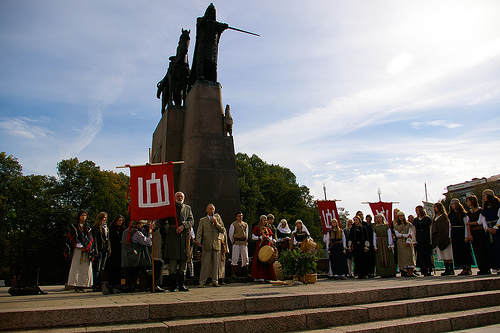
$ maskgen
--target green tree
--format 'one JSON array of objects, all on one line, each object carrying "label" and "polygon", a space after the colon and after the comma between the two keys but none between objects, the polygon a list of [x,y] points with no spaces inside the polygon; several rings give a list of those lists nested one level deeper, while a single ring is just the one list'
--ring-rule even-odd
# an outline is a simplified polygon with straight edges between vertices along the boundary
[{"label": "green tree", "polygon": [[96,217],[98,213],[102,211],[107,212],[110,219],[119,214],[126,215],[128,205],[126,195],[130,180],[128,176],[122,173],[117,173],[110,171],[101,171],[99,166],[96,166],[94,162],[86,160],[80,163],[77,158],[72,158],[58,163],[58,175],[59,177],[58,188],[60,196],[60,202],[63,207],[72,208],[75,212],[80,209],[87,209],[91,220]]},{"label": "green tree", "polygon": [[2,190],[0,197],[0,278],[8,281],[14,276],[20,275],[23,282],[31,284],[64,283],[67,278],[67,269],[62,254],[69,226],[76,221],[76,211],[82,208],[88,209],[91,221],[100,211],[105,211],[111,219],[118,214],[127,215],[127,202],[126,195],[129,184],[129,177],[122,173],[103,171],[91,161],[80,162],[75,158],[61,161],[58,165],[58,178],[33,175],[23,176],[21,166],[13,156],[2,152],[0,156],[0,183]]},{"label": "green tree", "polygon": [[253,225],[257,224],[260,215],[272,213],[279,220],[284,219],[288,220],[292,231],[294,227],[294,222],[298,219],[302,220],[309,230],[312,236],[316,242],[322,242],[322,228],[316,202],[310,192],[309,188],[299,185],[296,180],[296,176],[287,168],[278,165],[268,164],[255,155],[250,156],[239,152],[236,156],[236,162],[239,184],[241,205],[246,221]]}]

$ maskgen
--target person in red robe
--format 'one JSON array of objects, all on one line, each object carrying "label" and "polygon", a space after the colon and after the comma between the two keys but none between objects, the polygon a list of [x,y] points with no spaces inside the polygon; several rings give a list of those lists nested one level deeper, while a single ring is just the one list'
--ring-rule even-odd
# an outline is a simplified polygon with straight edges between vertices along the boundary
[{"label": "person in red robe", "polygon": [[273,246],[273,240],[272,238],[273,234],[271,230],[267,225],[267,217],[264,215],[262,215],[259,220],[259,224],[253,228],[252,233],[252,238],[257,243],[252,265],[251,276],[252,279],[257,282],[264,283],[268,282],[272,280],[276,280],[276,276],[274,270],[273,264],[268,264],[261,262],[258,258],[259,251],[262,247],[266,245]]}]

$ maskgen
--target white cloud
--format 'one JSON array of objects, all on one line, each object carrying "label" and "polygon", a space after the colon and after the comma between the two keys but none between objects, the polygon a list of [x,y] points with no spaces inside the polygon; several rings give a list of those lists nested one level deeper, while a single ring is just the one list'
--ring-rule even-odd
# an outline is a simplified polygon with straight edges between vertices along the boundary
[{"label": "white cloud", "polygon": [[398,74],[402,72],[408,68],[412,63],[413,61],[413,57],[410,53],[404,52],[395,57],[395,58],[388,63],[387,68],[388,73],[394,75]]},{"label": "white cloud", "polygon": [[48,128],[36,125],[38,123],[43,122],[43,120],[24,117],[14,118],[7,118],[9,117],[0,119],[0,130],[5,131],[9,135],[31,139],[42,139],[53,133]]},{"label": "white cloud", "polygon": [[463,126],[462,124],[450,122],[451,121],[441,120],[434,120],[432,121],[416,122],[412,122],[411,125],[414,129],[419,129],[423,127],[431,126],[438,127],[443,127],[452,129],[457,128]]}]

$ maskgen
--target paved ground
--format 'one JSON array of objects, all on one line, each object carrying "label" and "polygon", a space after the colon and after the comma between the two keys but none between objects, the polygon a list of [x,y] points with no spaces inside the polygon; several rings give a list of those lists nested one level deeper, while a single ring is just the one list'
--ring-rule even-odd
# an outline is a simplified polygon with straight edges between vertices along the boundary
[{"label": "paved ground", "polygon": [[403,278],[399,277],[386,279],[377,278],[360,280],[356,279],[337,280],[319,279],[317,283],[312,285],[280,286],[274,286],[270,284],[246,283],[238,283],[230,284],[220,287],[210,287],[200,288],[192,286],[190,292],[160,293],[152,293],[140,292],[125,294],[104,295],[98,292],[76,293],[72,291],[65,291],[63,286],[41,286],[42,290],[47,291],[48,295],[22,296],[13,297],[8,294],[8,287],[0,287],[0,311],[10,311],[18,309],[57,308],[91,307],[120,304],[171,303],[214,299],[215,300],[262,296],[269,294],[277,294],[292,295],[310,293],[339,292],[353,290],[363,290],[424,284],[441,283],[448,281],[461,281],[471,279],[479,279],[492,277],[493,276],[466,276],[440,277],[442,276],[428,277]]}]

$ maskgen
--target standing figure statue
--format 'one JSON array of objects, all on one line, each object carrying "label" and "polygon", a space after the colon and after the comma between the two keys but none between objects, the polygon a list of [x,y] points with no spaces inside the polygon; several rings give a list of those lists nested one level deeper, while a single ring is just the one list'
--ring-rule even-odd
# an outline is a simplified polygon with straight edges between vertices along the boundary
[{"label": "standing figure statue", "polygon": [[216,82],[217,80],[217,69],[218,47],[219,42],[222,32],[228,28],[228,24],[222,23],[216,21],[216,10],[212,2],[207,8],[203,17],[197,18],[197,30],[196,41],[193,64],[189,81],[190,86],[194,85],[196,80],[204,80]]},{"label": "standing figure statue", "polygon": [[187,60],[187,56],[190,40],[190,30],[186,30],[182,29],[182,31],[177,48],[176,55],[169,58],[170,62],[166,75],[157,85],[157,99],[162,95],[162,114],[164,113],[167,105],[174,105],[178,106],[185,105],[185,102],[187,94],[189,71],[189,65]]},{"label": "standing figure statue", "polygon": [[224,136],[228,136],[226,135],[232,136],[233,119],[230,112],[230,106],[228,105],[226,105],[224,119]]}]

